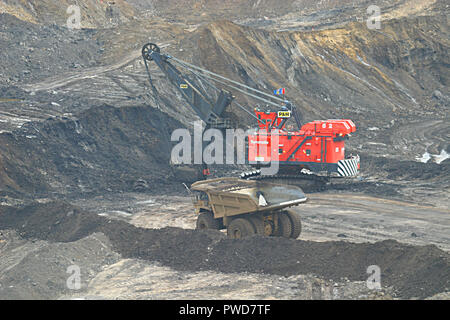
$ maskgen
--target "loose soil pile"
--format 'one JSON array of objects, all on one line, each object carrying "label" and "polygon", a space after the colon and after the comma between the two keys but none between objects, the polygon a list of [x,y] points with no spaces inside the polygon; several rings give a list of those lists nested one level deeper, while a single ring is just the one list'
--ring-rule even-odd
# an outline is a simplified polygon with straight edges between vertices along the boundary
[{"label": "loose soil pile", "polygon": [[64,294],[70,294],[74,292],[68,286],[68,280],[71,274],[68,269],[72,265],[80,268],[80,281],[81,289],[86,288],[91,280],[106,266],[113,264],[120,260],[120,255],[112,250],[109,240],[104,234],[95,233],[77,241],[68,243],[60,242],[49,242],[41,240],[35,241],[28,241],[17,236],[17,232],[13,230],[1,230],[0,235],[0,300],[23,299],[55,299]]},{"label": "loose soil pile", "polygon": [[450,179],[450,159],[448,159],[439,164],[432,162],[424,163],[416,161],[401,161],[394,159],[383,157],[375,157],[368,154],[361,154],[361,163],[363,163],[366,171],[368,172],[381,174],[388,179],[397,181],[406,180],[437,181],[447,183]]},{"label": "loose soil pile", "polygon": [[15,229],[23,238],[38,239],[59,242],[69,242],[78,240],[95,232],[102,232],[109,238],[115,250],[125,258],[138,258],[151,261],[157,261],[178,270],[188,271],[211,270],[228,273],[233,272],[251,272],[273,274],[286,276],[311,273],[324,278],[336,280],[344,278],[354,281],[365,281],[369,276],[366,272],[368,265],[378,265],[381,269],[381,279],[383,286],[394,288],[400,298],[424,298],[450,289],[450,255],[434,246],[414,246],[402,244],[392,240],[374,243],[357,244],[339,241],[321,242],[304,241],[258,236],[243,240],[229,240],[222,233],[214,231],[203,232],[174,228],[152,229],[138,228],[122,221],[112,220],[85,212],[65,202],[51,202],[46,204],[34,204],[21,209],[2,207],[0,215],[0,229]]},{"label": "loose soil pile", "polygon": [[161,112],[149,106],[142,106],[118,108],[104,105],[83,112],[76,118],[63,117],[42,122],[32,122],[25,124],[22,128],[9,133],[0,133],[0,195],[45,197],[54,194],[76,194],[103,193],[109,191],[133,190],[137,181],[144,180],[147,188],[154,192],[171,192],[167,182],[175,183],[182,189],[182,185],[174,175],[169,164],[171,155],[170,132],[183,126],[172,118],[168,118]]}]

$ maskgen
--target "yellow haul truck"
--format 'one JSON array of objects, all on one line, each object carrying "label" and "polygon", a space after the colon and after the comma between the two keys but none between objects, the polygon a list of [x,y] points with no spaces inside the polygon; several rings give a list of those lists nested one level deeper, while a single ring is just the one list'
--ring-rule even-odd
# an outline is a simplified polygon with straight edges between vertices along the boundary
[{"label": "yellow haul truck", "polygon": [[220,178],[195,182],[190,189],[194,206],[198,215],[197,222],[197,229],[227,229],[227,233],[230,238],[243,238],[256,234],[270,236],[279,236],[296,239],[301,234],[301,222],[299,213],[286,209],[307,202],[307,198],[299,187],[288,185],[283,185],[251,180],[244,180],[237,178]]}]

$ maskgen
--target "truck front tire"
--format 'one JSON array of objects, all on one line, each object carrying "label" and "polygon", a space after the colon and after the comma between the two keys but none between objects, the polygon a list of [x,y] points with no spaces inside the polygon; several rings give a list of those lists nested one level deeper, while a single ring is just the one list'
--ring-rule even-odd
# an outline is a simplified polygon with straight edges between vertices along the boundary
[{"label": "truck front tire", "polygon": [[196,229],[199,230],[213,229],[218,230],[220,229],[220,223],[221,222],[216,219],[215,220],[212,212],[203,212],[201,213],[200,213],[197,219]]},{"label": "truck front tire", "polygon": [[247,219],[250,221],[254,228],[254,230],[256,234],[264,236],[265,234],[265,229],[264,222],[262,218],[262,217],[252,215]]},{"label": "truck front tire", "polygon": [[238,218],[231,221],[227,228],[227,234],[229,238],[236,239],[241,239],[255,234],[255,231],[253,226],[251,222],[248,220],[242,218]]}]

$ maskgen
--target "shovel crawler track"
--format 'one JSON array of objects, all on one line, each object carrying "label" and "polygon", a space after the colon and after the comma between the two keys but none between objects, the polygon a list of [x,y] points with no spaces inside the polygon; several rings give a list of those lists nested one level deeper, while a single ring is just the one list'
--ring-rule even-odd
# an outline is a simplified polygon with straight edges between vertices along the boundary
[{"label": "shovel crawler track", "polygon": [[260,181],[284,185],[291,185],[296,186],[300,188],[306,192],[314,192],[323,191],[332,178],[329,177],[319,176],[315,174],[310,174],[302,173],[295,175],[286,174],[270,175],[261,175],[260,169],[253,171],[245,172],[241,174],[240,178],[244,180]]}]

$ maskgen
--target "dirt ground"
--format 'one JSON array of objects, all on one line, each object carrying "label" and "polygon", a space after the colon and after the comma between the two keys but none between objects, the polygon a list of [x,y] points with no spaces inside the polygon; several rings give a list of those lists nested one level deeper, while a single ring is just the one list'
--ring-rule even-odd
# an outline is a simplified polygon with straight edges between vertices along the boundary
[{"label": "dirt ground", "polygon": [[99,232],[72,243],[59,243],[40,240],[27,241],[21,237],[13,230],[1,230],[0,235],[0,299],[53,299],[64,293],[68,294],[72,292],[67,285],[67,279],[71,276],[67,272],[69,267],[73,265],[80,266],[82,273],[82,285],[102,271],[105,266],[119,261],[120,255],[111,250],[108,238]]},{"label": "dirt ground", "polygon": [[[366,26],[367,8],[374,1],[275,1],[177,1],[177,10],[172,9],[173,1],[117,1],[121,9],[120,20],[111,24],[104,11],[106,4],[91,0],[84,0],[84,30],[70,30],[65,26],[66,2],[51,0],[10,2],[0,1],[0,157],[0,299],[450,299],[450,214],[450,150],[447,4],[444,0],[375,1],[383,11],[382,30],[371,30]],[[182,182],[190,183],[169,164],[171,147],[170,134],[177,128],[190,128],[198,118],[154,63],[149,68],[157,93],[150,89],[140,51],[145,42],[157,43],[163,52],[266,92],[283,87],[306,120],[348,117],[356,123],[357,131],[346,144],[346,152],[361,155],[361,174],[353,179],[334,181],[318,192],[305,190],[310,201],[294,209],[302,215],[303,232],[297,240],[257,236],[240,241],[227,239],[224,231],[199,232],[195,230],[196,216]],[[233,105],[225,113],[241,128],[255,126],[254,120]],[[382,289],[368,289],[368,266],[380,266]],[[212,168],[213,176],[237,176],[248,167]],[[70,289],[68,267],[80,267],[81,288]],[[233,91],[238,101],[251,111],[260,102]]]},{"label": "dirt ground", "polygon": [[[383,282],[383,287],[389,296],[399,298],[425,298],[448,291],[450,277],[449,254],[435,245],[420,245],[401,224],[380,223],[380,230],[385,224],[397,229],[401,239],[412,237],[416,244],[412,245],[391,240],[367,242],[371,235],[367,230],[375,218],[375,213],[370,217],[354,212],[351,217],[361,216],[346,223],[348,229],[342,228],[352,242],[347,241],[342,234],[333,235],[331,226],[326,234],[336,237],[308,240],[308,234],[320,234],[325,232],[310,228],[313,217],[307,215],[305,220],[306,236],[297,240],[257,236],[244,240],[230,240],[223,233],[216,231],[202,232],[170,226],[159,229],[138,227],[125,221],[144,221],[143,216],[151,217],[152,221],[163,220],[175,225],[191,226],[194,218],[191,212],[191,221],[179,219],[182,207],[189,208],[188,198],[167,199],[171,204],[166,203],[162,208],[169,207],[159,218],[155,212],[161,212],[161,207],[157,209],[159,199],[139,200],[137,205],[151,207],[144,213],[129,213],[120,219],[108,217],[119,212],[88,213],[67,203],[53,202],[32,205],[19,210],[12,208],[4,208],[0,217],[0,223],[4,228],[14,230],[22,238],[53,243],[72,243],[78,248],[76,242],[86,239],[99,232],[105,235],[111,244],[106,252],[114,251],[126,259],[137,259],[164,267],[169,267],[175,272],[219,272],[218,277],[226,277],[227,273],[248,274],[256,278],[258,274],[288,277],[281,282],[293,276],[312,275],[316,278],[337,283],[354,282],[355,290],[350,290],[347,298],[370,295],[370,291],[363,290],[357,283],[368,279],[367,267],[373,265],[380,266]],[[428,215],[421,220],[403,216],[403,221],[418,221],[417,237],[434,237],[435,241],[448,250],[449,242],[443,230],[425,236],[419,231],[426,223],[433,224],[433,216]],[[350,215],[347,208],[347,213],[325,215],[324,220],[333,220],[343,225]],[[116,266],[106,267],[119,282],[122,267]],[[94,280],[92,287],[87,287],[88,295],[94,294],[100,284]],[[400,210],[390,214],[400,220],[405,213]],[[65,292],[59,287],[54,290],[55,296],[63,296]],[[385,211],[377,210],[383,219],[391,218]],[[11,272],[27,273],[15,267]],[[111,258],[110,263],[101,263],[105,266],[118,261]],[[9,250],[2,250],[2,255],[8,255]],[[125,294],[118,286],[119,296]],[[5,298],[11,294],[6,287]],[[10,240],[6,238],[2,242],[8,244]],[[0,279],[9,279],[7,274]],[[306,292],[296,292],[300,296]],[[358,237],[361,243],[354,242]],[[366,200],[378,203],[374,199]],[[351,231],[359,228],[359,232]],[[99,278],[105,275],[97,274]]]},{"label": "dirt ground", "polygon": [[115,264],[109,266],[92,280],[85,291],[63,296],[59,299],[207,299],[299,299],[303,300],[314,299],[387,299],[392,298],[389,288],[378,291],[368,290],[365,282],[345,281],[327,281],[311,275],[299,275],[284,277],[274,275],[253,273],[224,273],[212,271],[184,272],[156,264],[134,259],[124,259]]}]

